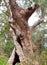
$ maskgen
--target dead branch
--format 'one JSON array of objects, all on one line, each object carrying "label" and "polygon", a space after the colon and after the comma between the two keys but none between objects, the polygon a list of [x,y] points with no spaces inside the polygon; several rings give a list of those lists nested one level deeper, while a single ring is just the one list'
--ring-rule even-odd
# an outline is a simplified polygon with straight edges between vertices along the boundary
[{"label": "dead branch", "polygon": [[3,0],[5,4],[5,5],[9,11],[10,8],[9,7],[9,4],[8,6],[6,0]]},{"label": "dead branch", "polygon": [[41,7],[41,15],[39,20],[37,20],[39,21],[33,24],[35,25],[31,26],[31,31],[38,25],[42,23],[43,21],[44,23],[44,15],[45,13],[44,8]]},{"label": "dead branch", "polygon": [[41,19],[37,21],[39,22],[36,22],[32,27],[31,25],[31,30],[32,30],[41,23],[44,22],[44,18]]}]

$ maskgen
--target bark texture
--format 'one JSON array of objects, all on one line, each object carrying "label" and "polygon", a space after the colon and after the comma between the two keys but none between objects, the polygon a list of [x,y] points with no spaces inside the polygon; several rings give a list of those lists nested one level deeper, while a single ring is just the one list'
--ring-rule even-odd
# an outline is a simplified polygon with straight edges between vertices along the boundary
[{"label": "bark texture", "polygon": [[25,50],[29,53],[31,54],[32,53],[33,53],[31,41],[31,35],[30,28],[28,26],[28,22],[27,24],[28,19],[39,6],[36,4],[35,3],[34,8],[32,7],[26,8],[28,9],[23,9],[19,7],[15,1],[16,0],[10,0],[9,3],[10,3],[10,7],[12,12],[12,17],[14,21],[15,22],[10,22],[11,24],[12,29],[13,27],[15,34],[17,30],[17,33],[19,31],[20,32],[19,36],[21,40],[21,41],[23,44],[23,49],[25,46]]},{"label": "bark texture", "polygon": [[[15,0],[9,0],[9,3],[10,7],[7,6],[8,9],[12,9],[11,10],[12,15],[9,14],[8,19],[9,17],[9,23],[12,30],[11,33],[12,31],[12,35],[15,47],[13,50],[12,54],[8,62],[10,64],[8,65],[13,65],[14,60],[15,56],[15,51],[19,56],[19,60],[20,58],[21,65],[32,65],[32,56],[34,48],[34,46],[31,39],[31,30],[28,25],[28,19],[34,12],[39,6],[38,4],[34,4],[34,6],[32,7],[26,8],[28,9],[24,9],[20,7],[19,7]],[[4,0],[5,4],[6,4],[5,0]],[[30,58],[30,62],[29,60]],[[36,23],[36,25],[37,25],[37,24]],[[28,61],[29,61],[29,62],[28,63]]]}]

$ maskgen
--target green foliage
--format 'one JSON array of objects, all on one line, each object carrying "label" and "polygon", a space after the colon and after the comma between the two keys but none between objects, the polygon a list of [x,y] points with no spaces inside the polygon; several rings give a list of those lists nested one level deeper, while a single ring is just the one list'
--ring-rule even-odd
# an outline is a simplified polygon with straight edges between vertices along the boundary
[{"label": "green foliage", "polygon": [[[18,4],[20,4],[20,6],[22,6],[23,7],[26,8],[28,7],[31,6],[32,2],[35,2],[41,4],[42,7],[46,8],[47,7],[47,0],[17,0]],[[20,2],[20,1],[22,1]],[[22,3],[21,3],[22,2]]]},{"label": "green foliage", "polygon": [[6,53],[9,57],[11,53],[14,46],[11,39],[9,38],[7,38],[6,41],[6,43],[4,43],[4,47],[3,48],[5,53]]},{"label": "green foliage", "polygon": [[3,0],[0,0],[0,4],[2,1]]},{"label": "green foliage", "polygon": [[0,54],[0,65],[7,65],[8,58],[7,58],[6,54],[2,54],[1,56]]},{"label": "green foliage", "polygon": [[20,63],[16,63],[15,65],[22,65]]},{"label": "green foliage", "polygon": [[42,6],[46,8],[47,6],[47,0],[32,0],[36,2],[36,3],[40,3],[41,5]]},{"label": "green foliage", "polygon": [[0,25],[1,23],[0,30],[0,44],[3,50],[2,53],[4,50],[4,54],[5,52],[9,57],[11,53],[11,49],[12,50],[14,45],[13,44],[13,43],[10,31],[9,32],[10,27],[7,19],[5,15],[3,14],[5,13],[1,13],[0,16]]},{"label": "green foliage", "polygon": [[[26,8],[30,6],[31,6],[32,2],[32,0],[17,0],[18,3],[21,7]],[[22,3],[21,4],[21,2],[22,2]]]},{"label": "green foliage", "polygon": [[40,64],[41,65],[47,65],[47,48],[44,47],[45,43],[47,43],[47,38],[44,37],[45,34],[47,34],[47,29],[45,29],[46,27],[46,23],[42,23],[36,27],[32,33],[32,41],[33,39],[35,46],[36,44],[36,51],[34,55],[35,55],[35,58],[32,60],[37,60]]}]

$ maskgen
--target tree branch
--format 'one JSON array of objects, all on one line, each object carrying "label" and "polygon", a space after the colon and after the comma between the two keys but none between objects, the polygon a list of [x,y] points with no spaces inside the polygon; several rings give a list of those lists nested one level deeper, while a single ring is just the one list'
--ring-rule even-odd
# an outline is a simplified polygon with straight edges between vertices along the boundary
[{"label": "tree branch", "polygon": [[19,14],[17,15],[23,18],[25,18],[25,20],[29,20],[28,19],[34,12],[39,6],[38,4],[32,4],[34,5],[26,9],[20,8],[22,7],[19,7],[15,0],[9,0],[10,7],[12,12],[13,18],[17,19],[16,18],[16,14]]},{"label": "tree branch", "polygon": [[20,13],[24,16],[26,20],[28,20],[30,16],[34,13],[37,8],[39,8],[39,4],[33,4],[32,6],[24,10],[21,10]]},{"label": "tree branch", "polygon": [[39,8],[41,9],[41,15],[39,20],[37,21],[39,22],[33,23],[35,24],[31,27],[31,31],[32,30],[38,25],[43,22],[44,22],[44,13],[45,15],[44,8],[43,7]]},{"label": "tree branch", "polygon": [[9,9],[10,9],[8,5],[7,4],[6,0],[3,0],[5,4],[5,5],[9,11]]},{"label": "tree branch", "polygon": [[9,5],[10,3],[11,10],[14,9],[15,9],[20,11],[22,8],[18,6],[18,3],[17,5],[16,0],[9,0]]},{"label": "tree branch", "polygon": [[6,0],[3,0],[8,11],[6,14],[8,18],[8,19],[12,17],[12,15],[11,10],[9,4],[8,6]]},{"label": "tree branch", "polygon": [[36,22],[32,27],[31,25],[31,30],[32,30],[38,25],[44,21],[44,18],[41,19],[37,21],[39,22]]}]

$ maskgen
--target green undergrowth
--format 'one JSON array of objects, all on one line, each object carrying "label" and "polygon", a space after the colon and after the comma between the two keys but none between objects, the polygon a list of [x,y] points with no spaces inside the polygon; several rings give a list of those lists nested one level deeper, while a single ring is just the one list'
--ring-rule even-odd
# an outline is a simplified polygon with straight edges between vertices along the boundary
[{"label": "green undergrowth", "polygon": [[[6,54],[0,54],[0,65],[9,65],[7,63],[9,58],[8,57]],[[16,63],[15,65],[20,65],[20,63]]]},{"label": "green undergrowth", "polygon": [[16,63],[15,65],[22,65],[20,63]]},{"label": "green undergrowth", "polygon": [[0,65],[7,65],[8,58],[6,54],[2,54],[1,56],[0,54]]}]

